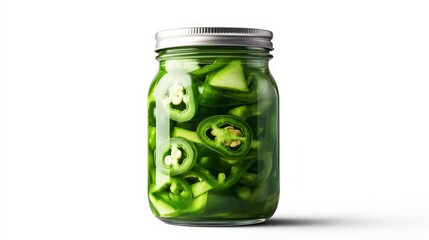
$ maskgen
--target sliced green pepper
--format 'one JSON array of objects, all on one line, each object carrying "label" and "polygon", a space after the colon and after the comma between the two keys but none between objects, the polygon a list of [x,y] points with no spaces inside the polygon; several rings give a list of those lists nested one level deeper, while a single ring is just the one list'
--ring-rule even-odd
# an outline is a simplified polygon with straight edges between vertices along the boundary
[{"label": "sliced green pepper", "polygon": [[180,59],[176,60],[167,60],[162,63],[163,66],[167,72],[178,71],[191,72],[196,70],[200,68],[198,62],[194,60],[184,59]]},{"label": "sliced green pepper", "polygon": [[197,128],[197,134],[202,143],[211,149],[228,158],[238,159],[244,157],[250,149],[252,142],[252,131],[249,125],[245,122],[235,117],[227,115],[217,115],[205,119],[201,121]]},{"label": "sliced green pepper", "polygon": [[267,154],[258,155],[256,160],[249,168],[244,171],[239,180],[239,182],[249,186],[257,186],[265,182],[268,178],[271,172],[272,166],[272,153],[265,153]]},{"label": "sliced green pepper", "polygon": [[208,107],[220,107],[233,106],[252,103],[256,102],[264,93],[268,87],[268,77],[264,73],[257,71],[253,71],[247,75],[247,82],[249,82],[248,91],[236,91],[219,88],[212,86],[207,83],[205,84],[200,97],[200,105]]},{"label": "sliced green pepper", "polygon": [[156,128],[151,126],[148,126],[148,139],[149,147],[153,150],[155,150],[156,144]]},{"label": "sliced green pepper", "polygon": [[177,214],[178,210],[175,209],[175,208],[161,200],[159,200],[156,198],[151,194],[149,194],[149,197],[151,208],[154,214],[165,217],[166,216],[174,214]]},{"label": "sliced green pepper", "polygon": [[231,190],[234,195],[235,196],[244,202],[249,202],[249,201],[251,197],[251,187],[247,186],[243,186],[243,185],[236,184],[235,186],[232,186]]},{"label": "sliced green pepper", "polygon": [[196,132],[181,128],[177,127],[174,127],[171,133],[171,136],[176,137],[184,138],[188,140],[198,144],[202,144],[201,140],[199,138],[196,133]]},{"label": "sliced green pepper", "polygon": [[229,163],[220,158],[210,157],[204,157],[198,160],[198,164],[194,168],[196,172],[200,173],[205,180],[215,189],[223,189],[228,188],[232,186],[238,182],[242,174],[253,162],[250,159],[249,161],[245,160],[232,164]]},{"label": "sliced green pepper", "polygon": [[156,166],[159,171],[165,174],[172,176],[178,175],[186,172],[190,170],[194,165],[196,161],[197,157],[197,152],[196,148],[194,144],[182,138],[170,138],[161,143],[156,152]]},{"label": "sliced green pepper", "polygon": [[[156,121],[157,123],[156,116],[157,114],[156,103],[155,101],[151,101],[149,104],[148,109],[148,113],[149,127],[156,127]],[[171,131],[175,124],[176,123],[172,120],[169,120],[170,123],[168,124],[170,128]],[[160,122],[163,123],[165,123],[165,121]],[[164,124],[159,124],[162,125],[164,126]]]},{"label": "sliced green pepper", "polygon": [[[198,105],[198,92],[196,88],[196,84],[192,80],[190,75],[183,72],[176,71],[178,72],[170,72],[164,75],[160,80],[156,90],[156,100],[157,104],[161,105],[162,109],[163,110],[168,112],[164,113],[173,120],[178,122],[182,122],[187,121],[193,118],[197,111]],[[161,113],[158,110],[157,113]]]},{"label": "sliced green pepper", "polygon": [[191,204],[192,198],[192,193],[191,188],[188,183],[184,180],[179,178],[172,177],[170,180],[150,194],[150,198],[151,202],[155,208],[159,211],[161,215],[171,214],[171,213],[182,210],[186,208]]},{"label": "sliced green pepper", "polygon": [[254,104],[248,105],[243,105],[235,108],[228,111],[228,114],[232,114],[231,115],[241,119],[244,120],[248,119],[249,117],[258,116],[267,111],[273,104],[273,102],[269,100],[265,100]]},{"label": "sliced green pepper", "polygon": [[193,170],[190,171],[180,176],[187,182],[191,187],[193,196],[194,198],[200,196],[200,195],[205,193],[213,188],[210,184],[208,184],[201,174]]},{"label": "sliced green pepper", "polygon": [[208,195],[208,192],[206,192],[192,199],[191,204],[185,209],[180,212],[180,214],[184,214],[186,213],[191,214],[195,214],[199,213],[204,212],[206,207]]},{"label": "sliced green pepper", "polygon": [[151,101],[149,104],[148,109],[148,114],[149,124],[153,126],[156,126],[156,103],[155,101]]},{"label": "sliced green pepper", "polygon": [[241,61],[237,60],[233,60],[226,66],[220,70],[215,72],[210,73],[206,78],[205,82],[214,87],[229,90],[243,92],[249,92],[246,79],[244,75],[243,68]]},{"label": "sliced green pepper", "polygon": [[[250,199],[250,209],[257,212],[265,208],[269,208],[273,210],[276,208],[278,200],[279,194],[279,185],[278,183],[279,179],[275,177],[270,177],[266,182],[252,189],[252,193]],[[275,201],[270,201],[273,200]]]},{"label": "sliced green pepper", "polygon": [[224,114],[233,108],[234,107],[224,107],[220,108],[212,107],[207,107],[199,106],[198,111],[194,117],[189,121],[175,124],[175,126],[182,128],[184,128],[190,130],[195,131],[199,123],[204,119],[211,116],[216,115]]},{"label": "sliced green pepper", "polygon": [[[148,168],[151,169],[155,169],[155,164],[154,151],[150,149],[148,149]],[[155,183],[156,179],[156,172],[152,170],[150,170],[148,175],[148,179],[149,185]]]},{"label": "sliced green pepper", "polygon": [[[274,114],[267,118],[266,122],[265,133],[265,139],[269,142],[276,146],[278,145],[278,132],[277,132],[279,128],[279,117],[276,113],[274,116]],[[273,109],[273,112],[278,112],[278,109]]]},{"label": "sliced green pepper", "polygon": [[214,64],[207,65],[201,68],[195,70],[190,73],[194,75],[197,76],[201,76],[206,74],[210,72],[225,66],[228,62],[228,60],[223,58],[219,58],[212,63]]},{"label": "sliced green pepper", "polygon": [[245,121],[248,123],[252,130],[254,139],[257,138],[264,137],[264,133],[266,125],[266,119],[270,116],[264,115],[260,115],[258,116],[250,117]]}]

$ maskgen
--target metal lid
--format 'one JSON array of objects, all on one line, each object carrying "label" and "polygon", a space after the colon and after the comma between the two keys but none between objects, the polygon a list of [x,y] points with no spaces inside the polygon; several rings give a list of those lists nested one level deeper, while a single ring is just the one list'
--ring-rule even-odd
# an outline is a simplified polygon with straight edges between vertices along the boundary
[{"label": "metal lid", "polygon": [[187,46],[235,46],[258,47],[265,48],[273,51],[273,46],[271,40],[273,36],[272,32],[267,30],[250,28],[233,28],[211,27],[191,27],[189,28],[181,28],[161,31],[155,34],[156,44],[155,51],[167,48]]}]

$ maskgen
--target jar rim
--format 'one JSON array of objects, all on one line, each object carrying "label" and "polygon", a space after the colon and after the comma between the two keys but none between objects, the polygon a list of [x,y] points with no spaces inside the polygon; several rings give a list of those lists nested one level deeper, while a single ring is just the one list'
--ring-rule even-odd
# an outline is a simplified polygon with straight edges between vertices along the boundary
[{"label": "jar rim", "polygon": [[273,34],[271,31],[263,29],[251,28],[214,27],[190,27],[186,28],[179,28],[160,31],[155,34],[156,43],[155,50],[156,52],[163,49],[176,47],[195,46],[232,46],[255,47],[261,47],[269,50],[273,50],[273,46],[272,42]]}]

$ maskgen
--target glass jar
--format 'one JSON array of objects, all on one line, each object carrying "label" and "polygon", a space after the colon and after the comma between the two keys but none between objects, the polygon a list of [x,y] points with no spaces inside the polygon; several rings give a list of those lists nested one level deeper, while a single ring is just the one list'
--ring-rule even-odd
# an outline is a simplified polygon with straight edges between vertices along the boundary
[{"label": "glass jar", "polygon": [[156,34],[159,69],[150,87],[148,97],[148,196],[151,210],[156,217],[167,223],[182,225],[244,225],[262,222],[271,217],[277,208],[279,197],[279,99],[277,87],[268,67],[268,62],[272,57],[272,32],[265,30],[241,28],[184,28],[163,31]]}]

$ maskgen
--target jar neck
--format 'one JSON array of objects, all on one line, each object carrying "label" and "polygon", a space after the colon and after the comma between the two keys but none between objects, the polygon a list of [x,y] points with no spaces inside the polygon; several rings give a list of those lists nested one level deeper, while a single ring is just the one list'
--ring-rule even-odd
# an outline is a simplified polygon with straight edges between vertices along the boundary
[{"label": "jar neck", "polygon": [[158,51],[158,56],[155,58],[160,62],[170,59],[196,59],[225,58],[252,59],[269,62],[268,61],[273,58],[268,49],[263,48],[249,47],[223,46],[204,46],[200,47],[181,47],[165,49]]}]

